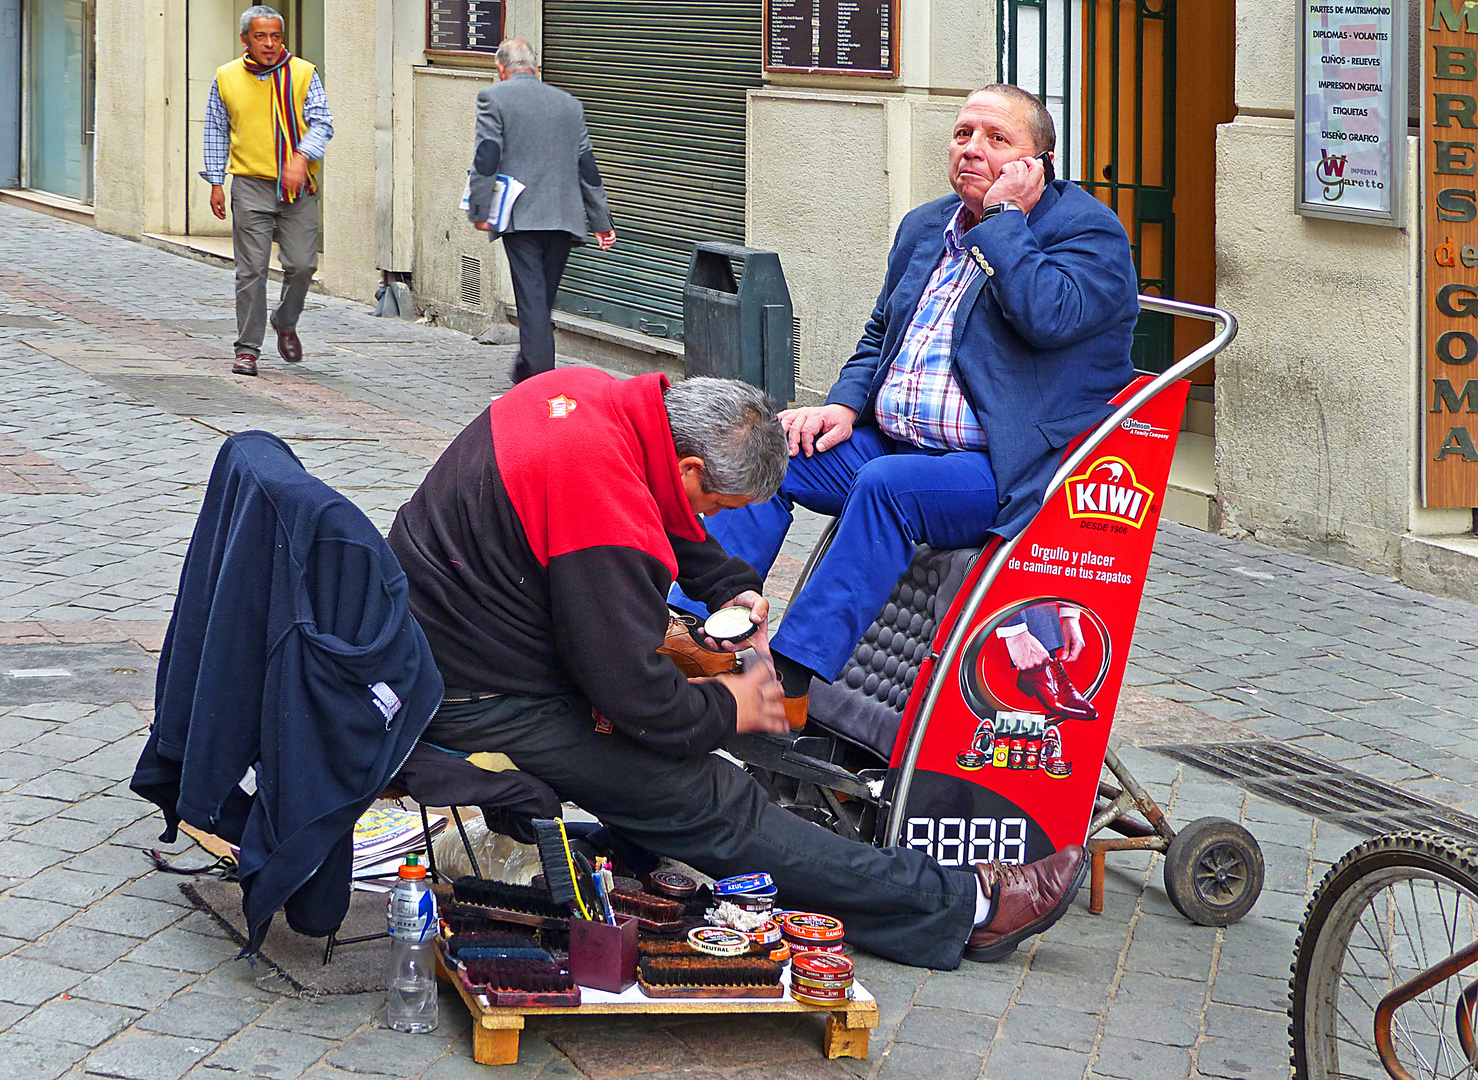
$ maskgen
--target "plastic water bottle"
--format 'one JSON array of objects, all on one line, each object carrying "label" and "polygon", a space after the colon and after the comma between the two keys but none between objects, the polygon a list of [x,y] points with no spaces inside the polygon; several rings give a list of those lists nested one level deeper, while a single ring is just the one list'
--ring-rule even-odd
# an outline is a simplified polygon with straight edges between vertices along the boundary
[{"label": "plastic water bottle", "polygon": [[399,879],[388,897],[388,929],[393,943],[387,998],[388,1026],[393,1030],[410,1033],[427,1033],[438,1026],[438,1001],[434,962],[434,942],[439,926],[435,898],[426,879],[426,869],[418,864],[418,857],[411,853],[399,871]]}]

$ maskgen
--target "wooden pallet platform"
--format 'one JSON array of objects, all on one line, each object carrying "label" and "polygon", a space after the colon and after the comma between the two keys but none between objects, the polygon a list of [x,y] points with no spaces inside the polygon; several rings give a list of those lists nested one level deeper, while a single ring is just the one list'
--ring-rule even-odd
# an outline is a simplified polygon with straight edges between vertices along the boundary
[{"label": "wooden pallet platform", "polygon": [[865,1059],[868,1055],[870,1030],[878,1025],[877,1001],[858,983],[854,985],[854,999],[833,1007],[812,1006],[796,1001],[787,994],[779,999],[655,999],[642,996],[605,994],[598,991],[583,991],[587,1000],[577,1007],[499,1008],[485,1006],[444,965],[438,949],[436,960],[437,976],[455,986],[473,1018],[473,1057],[478,1063],[488,1065],[515,1064],[518,1058],[520,1033],[528,1015],[697,1014],[828,1013],[823,1046],[827,1058],[850,1057]]}]

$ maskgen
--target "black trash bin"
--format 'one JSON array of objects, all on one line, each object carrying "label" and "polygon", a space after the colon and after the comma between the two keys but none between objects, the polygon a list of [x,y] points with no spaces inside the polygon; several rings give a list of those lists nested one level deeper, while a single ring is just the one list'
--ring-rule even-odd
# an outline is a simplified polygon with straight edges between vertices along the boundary
[{"label": "black trash bin", "polygon": [[794,399],[793,308],[777,253],[720,242],[705,242],[695,245],[684,291],[684,327],[685,369],[687,376],[711,376],[738,379],[764,389],[781,408]]}]

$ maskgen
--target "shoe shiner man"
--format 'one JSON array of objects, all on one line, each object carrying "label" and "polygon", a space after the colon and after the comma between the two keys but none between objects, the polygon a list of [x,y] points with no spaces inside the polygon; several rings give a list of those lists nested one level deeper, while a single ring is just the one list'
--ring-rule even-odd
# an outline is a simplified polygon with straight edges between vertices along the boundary
[{"label": "shoe shiner man", "polygon": [[[1037,98],[1012,85],[992,85],[970,94],[958,115],[948,150],[948,174],[955,193],[916,208],[899,225],[877,306],[824,404],[782,412],[793,461],[776,496],[745,509],[721,514],[709,526],[724,548],[766,574],[778,553],[796,504],[839,518],[832,544],[790,606],[772,647],[793,727],[804,726],[811,678],[834,681],[921,543],[948,549],[982,545],[991,533],[1012,537],[1030,521],[1066,444],[1109,414],[1108,401],[1131,380],[1130,344],[1138,313],[1136,273],[1127,236],[1114,213],[1075,185],[1045,174],[1056,139],[1052,118]],[[1085,720],[1092,711],[1060,667],[1082,649],[1075,613],[1037,612],[1004,628],[1023,691],[1039,699],[1049,715]],[[674,593],[673,604],[697,610],[689,599]]]},{"label": "shoe shiner man", "polygon": [[295,328],[317,265],[319,209],[316,173],[334,129],[324,89],[313,65],[287,51],[283,44],[284,18],[270,7],[254,6],[241,13],[240,26],[245,55],[218,69],[209,94],[204,123],[204,179],[211,184],[210,205],[215,217],[226,219],[225,175],[231,173],[231,210],[236,278],[237,335],[233,373],[255,377],[267,322],[267,284],[272,243],[276,240],[283,277],[280,300],[269,321],[276,333],[279,354],[288,362],[299,362],[303,352]]},{"label": "shoe shiner man", "polygon": [[785,731],[781,689],[768,667],[689,681],[659,649],[668,628],[667,592],[674,581],[712,607],[742,605],[761,629],[749,640],[764,649],[767,603],[754,569],[723,551],[699,517],[769,499],[781,484],[788,458],[785,434],[765,395],[744,383],[698,377],[670,387],[658,373],[623,381],[590,369],[562,368],[523,380],[455,438],[395,520],[389,540],[409,579],[412,610],[426,633],[448,689],[424,741],[457,751],[499,751],[627,839],[717,877],[761,870],[773,874],[781,904],[841,916],[852,944],[895,961],[952,970],[966,956],[990,959],[1053,923],[1068,907],[1085,861],[1081,846],[1023,867],[946,868],[916,849],[879,849],[840,837],[784,810],[745,771],[712,752],[735,733]]}]

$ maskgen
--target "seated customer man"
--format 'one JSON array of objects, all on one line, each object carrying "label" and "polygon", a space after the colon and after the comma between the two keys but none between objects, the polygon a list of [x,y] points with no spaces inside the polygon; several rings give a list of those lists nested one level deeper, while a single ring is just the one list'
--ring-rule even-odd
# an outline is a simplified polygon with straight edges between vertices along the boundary
[{"label": "seated customer man", "polygon": [[757,574],[710,538],[699,516],[772,497],[787,467],[787,442],[767,398],[746,383],[696,378],[671,387],[657,373],[623,381],[590,369],[562,368],[530,377],[497,400],[453,441],[396,519],[389,540],[409,579],[411,609],[425,632],[448,690],[424,740],[450,750],[501,752],[626,838],[717,877],[757,871],[771,872],[784,905],[842,916],[851,943],[899,962],[954,969],[964,956],[994,960],[1065,912],[1087,867],[1077,845],[1031,865],[946,868],[916,849],[879,849],[839,837],[780,808],[749,774],[712,752],[737,732],[783,732],[781,690],[768,666],[689,682],[659,650],[669,623],[665,597],[674,580],[710,606],[744,606],[760,629],[751,640],[764,649],[766,609]]},{"label": "seated customer man", "polygon": [[[843,368],[824,405],[782,412],[793,462],[778,493],[765,503],[719,515],[708,527],[727,551],[767,574],[792,520],[793,503],[839,518],[830,548],[790,607],[772,646],[792,726],[803,726],[811,677],[834,681],[921,542],[945,549],[981,545],[992,532],[1007,538],[1021,531],[1034,513],[1065,444],[1109,414],[1108,400],[1133,377],[1128,353],[1138,310],[1136,275],[1125,231],[1112,211],[1070,182],[1045,179],[1043,160],[1056,146],[1052,118],[1036,97],[1014,86],[996,84],[970,94],[958,115],[948,150],[948,174],[955,193],[916,208],[899,224],[880,297],[853,356]],[[1067,682],[1059,660],[1075,656],[1076,620],[1063,617],[1067,656],[1056,656],[1028,631],[1006,640],[1024,689],[1060,716],[1089,719],[1092,709]]]}]

